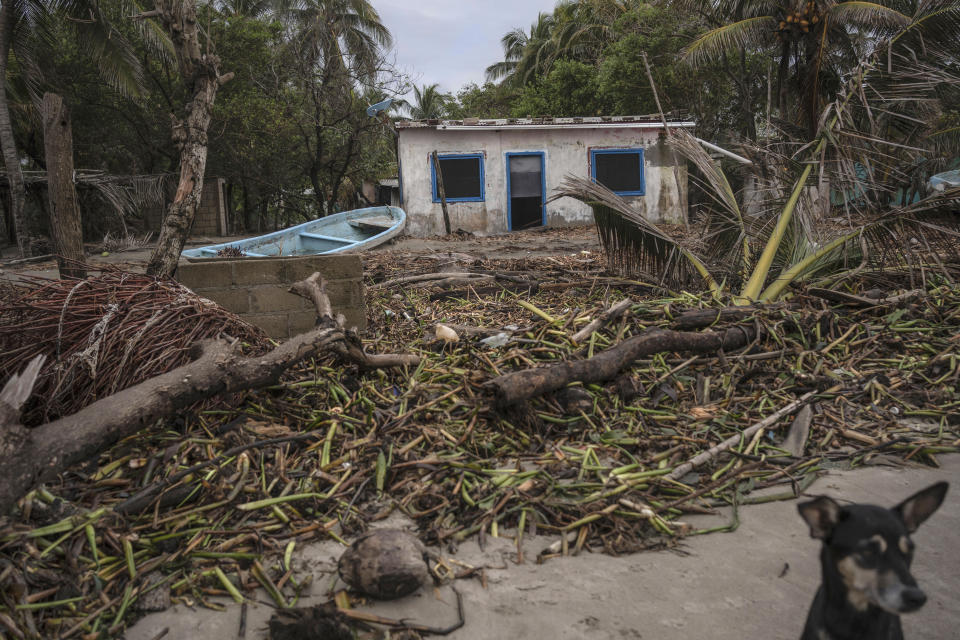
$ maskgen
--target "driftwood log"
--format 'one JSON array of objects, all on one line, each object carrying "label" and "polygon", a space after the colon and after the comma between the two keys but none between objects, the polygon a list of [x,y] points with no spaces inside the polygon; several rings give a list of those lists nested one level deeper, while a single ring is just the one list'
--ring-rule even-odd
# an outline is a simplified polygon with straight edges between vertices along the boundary
[{"label": "driftwood log", "polygon": [[488,384],[495,394],[496,403],[501,406],[515,405],[546,393],[558,390],[575,381],[587,383],[606,381],[614,378],[623,369],[639,358],[662,352],[699,353],[712,353],[737,349],[748,345],[756,336],[756,328],[739,325],[722,332],[683,332],[664,329],[652,329],[622,342],[586,360],[556,363],[547,366],[508,373],[493,379]]},{"label": "driftwood log", "polygon": [[[332,318],[323,279],[317,273],[293,286],[290,291],[313,300],[318,312],[318,326],[311,331],[293,338],[262,356],[244,357],[239,353],[237,345],[221,340],[207,341],[199,346],[200,356],[188,364],[102,399],[74,414],[31,429],[26,429],[9,418],[10,409],[2,407],[6,420],[0,420],[0,466],[4,471],[4,482],[0,483],[0,513],[4,513],[27,491],[38,482],[48,481],[70,466],[93,456],[119,440],[150,426],[159,418],[175,414],[197,402],[221,394],[276,384],[284,372],[292,366],[326,352],[333,352],[354,363],[371,368],[415,365],[420,361],[416,355],[394,354],[371,355],[364,352],[357,336],[344,330],[342,317]],[[30,376],[30,367],[26,374],[12,381],[19,389],[11,397],[23,398],[21,386]]]}]

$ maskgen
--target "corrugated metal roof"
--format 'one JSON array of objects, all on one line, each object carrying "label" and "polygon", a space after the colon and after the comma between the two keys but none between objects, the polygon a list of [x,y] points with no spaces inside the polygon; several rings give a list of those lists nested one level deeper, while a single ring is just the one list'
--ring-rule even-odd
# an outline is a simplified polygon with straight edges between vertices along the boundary
[{"label": "corrugated metal roof", "polygon": [[[577,117],[555,118],[551,117],[487,119],[468,118],[461,120],[423,120],[397,121],[395,124],[398,129],[476,130],[487,129],[495,130],[504,129],[607,128],[664,128],[661,119],[655,116],[599,116],[597,117]],[[667,127],[691,128],[696,124],[692,121],[683,119],[667,120]]]}]

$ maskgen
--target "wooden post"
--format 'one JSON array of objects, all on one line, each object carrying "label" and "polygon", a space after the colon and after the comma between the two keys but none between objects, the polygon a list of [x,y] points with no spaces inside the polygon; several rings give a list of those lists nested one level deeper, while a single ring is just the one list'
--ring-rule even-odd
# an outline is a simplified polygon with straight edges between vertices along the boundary
[{"label": "wooden post", "polygon": [[81,218],[75,191],[72,131],[69,111],[60,95],[45,92],[42,103],[45,155],[48,177],[48,193],[50,208],[50,231],[57,257],[60,277],[85,278],[87,273],[80,265],[84,260]]},{"label": "wooden post", "polygon": [[450,235],[451,228],[444,188],[443,179],[438,156],[438,153],[435,149],[432,153],[432,160],[436,176],[437,192],[441,202],[446,235]]}]

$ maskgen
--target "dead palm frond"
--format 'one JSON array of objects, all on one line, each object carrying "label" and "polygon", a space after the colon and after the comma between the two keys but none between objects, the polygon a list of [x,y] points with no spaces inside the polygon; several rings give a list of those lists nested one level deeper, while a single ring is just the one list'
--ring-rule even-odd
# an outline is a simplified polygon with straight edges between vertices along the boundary
[{"label": "dead palm frond", "polygon": [[749,239],[750,235],[736,194],[719,162],[710,157],[698,140],[686,131],[680,131],[670,136],[669,143],[678,152],[692,163],[697,171],[692,179],[701,184],[703,192],[712,200],[716,207],[711,209],[708,232],[706,236],[707,246],[707,257],[711,263],[722,265],[742,278],[746,278],[752,259]]},{"label": "dead palm frond", "polygon": [[712,291],[719,292],[719,287],[702,260],[643,217],[639,211],[624,199],[602,185],[582,177],[568,175],[552,197],[550,201],[563,197],[572,197],[590,205],[593,211],[599,234],[611,268],[636,274],[643,273],[658,279],[666,287],[681,288],[696,280],[703,281]]}]

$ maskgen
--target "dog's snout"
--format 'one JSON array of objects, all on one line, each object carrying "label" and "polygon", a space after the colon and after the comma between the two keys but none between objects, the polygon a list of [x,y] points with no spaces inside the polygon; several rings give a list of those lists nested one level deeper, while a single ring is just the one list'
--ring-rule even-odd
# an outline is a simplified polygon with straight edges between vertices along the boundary
[{"label": "dog's snout", "polygon": [[916,587],[907,587],[903,592],[901,597],[903,605],[902,611],[905,613],[917,610],[925,604],[927,597],[923,591]]}]

